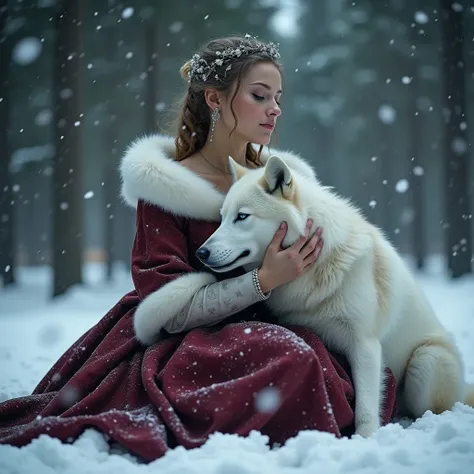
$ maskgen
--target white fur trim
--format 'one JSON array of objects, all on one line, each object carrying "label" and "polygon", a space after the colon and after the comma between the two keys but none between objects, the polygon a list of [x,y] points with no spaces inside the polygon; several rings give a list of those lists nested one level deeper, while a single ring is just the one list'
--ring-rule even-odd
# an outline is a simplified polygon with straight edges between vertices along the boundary
[{"label": "white fur trim", "polygon": [[134,328],[137,339],[145,345],[149,345],[156,341],[161,330],[167,321],[174,317],[189,301],[200,288],[217,281],[216,277],[210,273],[204,272],[193,272],[182,276],[164,285],[154,292],[148,295],[138,306],[134,315]]},{"label": "white fur trim", "polygon": [[165,210],[177,215],[206,220],[220,220],[219,211],[225,196],[215,188],[212,184],[181,165],[172,158],[175,148],[174,139],[161,135],[142,137],[134,141],[128,148],[122,161],[120,169],[122,180],[122,188],[121,193],[126,203],[134,207],[139,199],[158,205]]},{"label": "white fur trim", "polygon": [[[224,194],[217,190],[212,184],[195,173],[184,167],[173,159],[175,152],[175,143],[174,138],[159,134],[142,136],[131,143],[126,150],[120,166],[120,170],[122,183],[121,194],[125,202],[132,207],[136,206],[138,200],[142,199],[148,202],[159,206],[166,211],[184,217],[214,221],[220,221],[220,211],[224,198]],[[271,154],[280,156],[290,167],[306,177],[315,178],[315,174],[310,165],[297,155],[287,151],[273,150]],[[263,150],[261,157],[263,164],[268,160],[270,154]]]}]

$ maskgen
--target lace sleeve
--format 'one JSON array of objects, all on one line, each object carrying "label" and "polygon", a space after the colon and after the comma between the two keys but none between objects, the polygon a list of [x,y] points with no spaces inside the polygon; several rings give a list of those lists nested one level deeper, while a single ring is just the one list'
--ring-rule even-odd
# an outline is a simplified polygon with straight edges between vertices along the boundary
[{"label": "lace sleeve", "polygon": [[241,276],[213,283],[205,286],[201,288],[179,313],[172,318],[164,325],[164,329],[170,333],[177,333],[201,326],[211,326],[240,311],[248,307],[257,302],[267,299],[271,293],[264,294],[261,292],[256,271],[251,271]]}]

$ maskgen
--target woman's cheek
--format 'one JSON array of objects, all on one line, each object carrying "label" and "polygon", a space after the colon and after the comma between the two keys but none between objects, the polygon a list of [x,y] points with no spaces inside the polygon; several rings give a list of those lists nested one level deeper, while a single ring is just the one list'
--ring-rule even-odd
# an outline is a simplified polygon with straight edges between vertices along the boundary
[{"label": "woman's cheek", "polygon": [[243,100],[241,105],[244,110],[243,111],[246,115],[251,116],[252,116],[259,113],[261,108],[261,106],[254,100],[250,98]]}]

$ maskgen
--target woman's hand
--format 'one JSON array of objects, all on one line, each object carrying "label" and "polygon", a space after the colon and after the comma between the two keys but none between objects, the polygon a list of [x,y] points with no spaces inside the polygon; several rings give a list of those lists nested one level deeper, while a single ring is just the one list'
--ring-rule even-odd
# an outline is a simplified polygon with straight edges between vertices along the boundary
[{"label": "woman's hand", "polygon": [[273,239],[266,251],[262,265],[258,271],[259,280],[262,292],[266,293],[281,285],[289,282],[300,276],[314,264],[319,255],[323,245],[322,232],[322,228],[318,228],[310,239],[309,234],[313,222],[309,218],[305,230],[305,234],[289,247],[283,250],[281,246],[287,231],[287,224],[283,223],[275,234]]}]

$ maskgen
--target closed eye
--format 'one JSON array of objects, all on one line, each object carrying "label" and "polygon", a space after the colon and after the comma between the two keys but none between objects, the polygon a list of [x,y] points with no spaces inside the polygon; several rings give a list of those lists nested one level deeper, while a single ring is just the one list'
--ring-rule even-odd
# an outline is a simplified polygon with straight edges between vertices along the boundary
[{"label": "closed eye", "polygon": [[244,213],[238,213],[234,221],[234,223],[238,221],[242,221],[248,218],[250,214]]},{"label": "closed eye", "polygon": [[[257,101],[261,101],[265,100],[265,96],[261,96],[254,93],[252,94]],[[276,100],[277,105],[280,106],[280,101]]]}]

